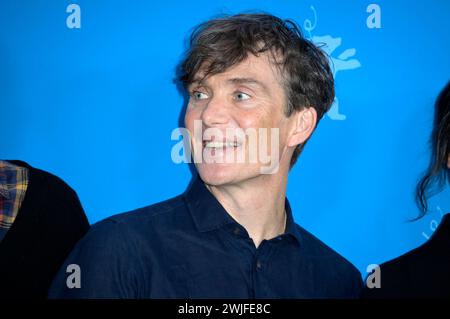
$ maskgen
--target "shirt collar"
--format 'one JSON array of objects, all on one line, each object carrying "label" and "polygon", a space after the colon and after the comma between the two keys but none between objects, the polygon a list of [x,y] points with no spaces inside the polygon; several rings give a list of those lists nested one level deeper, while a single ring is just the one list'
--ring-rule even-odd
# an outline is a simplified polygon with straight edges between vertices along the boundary
[{"label": "shirt collar", "polygon": [[285,207],[287,216],[285,234],[290,235],[296,240],[299,245],[301,242],[301,234],[299,230],[299,228],[296,224],[294,220],[290,204],[287,198],[285,198]]},{"label": "shirt collar", "polygon": [[[191,185],[184,194],[188,207],[198,231],[203,232],[209,231],[220,228],[226,225],[231,224],[236,222],[226,211],[220,203],[206,187],[200,177],[195,177]],[[291,208],[287,198],[286,197],[285,202],[286,215],[287,214],[285,235],[291,235],[300,245],[301,239],[301,235],[297,226],[294,221]]]},{"label": "shirt collar", "polygon": [[206,187],[203,181],[198,177],[196,177],[189,188],[184,195],[186,199],[189,210],[192,216],[197,229],[201,232],[204,232],[219,228],[225,225],[235,222],[233,218],[230,216],[219,202]]}]

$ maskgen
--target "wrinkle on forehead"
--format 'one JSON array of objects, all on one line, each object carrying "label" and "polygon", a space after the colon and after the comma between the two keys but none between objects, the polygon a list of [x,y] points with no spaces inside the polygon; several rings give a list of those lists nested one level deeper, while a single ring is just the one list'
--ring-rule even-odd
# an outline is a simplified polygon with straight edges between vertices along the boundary
[{"label": "wrinkle on forehead", "polygon": [[[198,72],[194,75],[193,80],[189,86],[193,84],[204,84],[211,76],[220,75],[226,78],[228,76],[231,78],[252,78],[266,85],[271,83],[264,83],[268,81],[265,73],[262,77],[260,73],[254,71],[264,71],[264,67],[268,66],[270,69],[276,82],[284,89],[285,81],[282,73],[282,62],[280,62],[279,56],[272,53],[264,52],[256,56],[250,53],[247,58],[240,62],[230,67],[222,72],[216,73],[211,71],[211,61],[205,61],[200,68]],[[256,60],[254,59],[264,58],[268,63],[262,65],[261,60]]]}]

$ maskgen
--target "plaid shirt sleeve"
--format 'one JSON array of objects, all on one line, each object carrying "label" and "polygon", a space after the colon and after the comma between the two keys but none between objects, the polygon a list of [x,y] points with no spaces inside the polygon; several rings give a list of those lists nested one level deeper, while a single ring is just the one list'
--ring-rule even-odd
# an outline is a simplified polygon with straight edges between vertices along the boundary
[{"label": "plaid shirt sleeve", "polygon": [[0,160],[0,242],[8,230],[13,224],[25,196],[28,185],[28,169],[23,167],[17,166],[8,162]]}]

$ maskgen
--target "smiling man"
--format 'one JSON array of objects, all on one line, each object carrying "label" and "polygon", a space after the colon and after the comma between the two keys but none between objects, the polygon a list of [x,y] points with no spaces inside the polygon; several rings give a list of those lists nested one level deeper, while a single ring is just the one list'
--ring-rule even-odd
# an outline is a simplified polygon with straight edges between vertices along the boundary
[{"label": "smiling man", "polygon": [[[345,259],[294,222],[291,210],[285,195],[288,173],[319,121],[329,109],[334,97],[334,84],[327,57],[317,48],[303,37],[295,24],[267,14],[244,14],[210,20],[195,29],[185,57],[180,66],[179,79],[190,94],[184,122],[189,133],[193,159],[199,175],[184,194],[164,202],[112,217],[93,226],[91,230],[78,244],[54,281],[49,297],[55,298],[353,298],[358,297],[362,284],[360,273]],[[76,274],[66,274],[66,267],[71,264],[79,265],[79,285],[69,284]],[[202,134],[194,133],[198,127]]]}]

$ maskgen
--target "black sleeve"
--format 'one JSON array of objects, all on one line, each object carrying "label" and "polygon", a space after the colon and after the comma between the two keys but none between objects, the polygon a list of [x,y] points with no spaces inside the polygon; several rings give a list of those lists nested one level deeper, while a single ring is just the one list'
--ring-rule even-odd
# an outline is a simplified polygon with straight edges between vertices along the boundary
[{"label": "black sleeve", "polygon": [[[55,176],[48,174],[46,178],[48,186],[46,200],[40,213],[41,237],[38,242],[40,246],[36,251],[40,252],[40,258],[43,262],[39,264],[39,279],[37,285],[48,288],[60,267],[75,245],[89,230],[89,224],[81,204],[77,195],[73,189],[60,179]],[[47,289],[43,293],[47,296]]]}]

